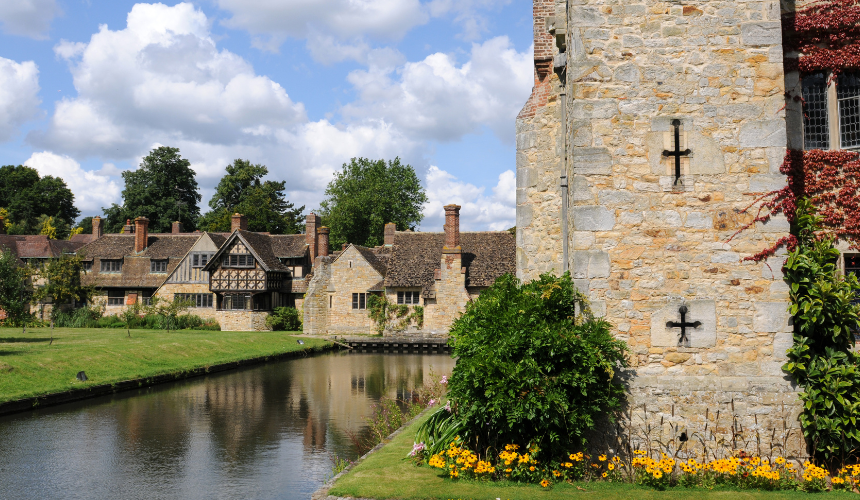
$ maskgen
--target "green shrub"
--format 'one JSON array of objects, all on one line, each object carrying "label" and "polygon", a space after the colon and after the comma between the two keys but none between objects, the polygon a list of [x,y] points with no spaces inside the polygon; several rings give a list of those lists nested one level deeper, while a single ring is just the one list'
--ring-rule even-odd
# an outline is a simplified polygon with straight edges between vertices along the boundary
[{"label": "green shrub", "polygon": [[626,366],[626,344],[612,336],[609,322],[589,317],[576,317],[576,303],[585,304],[584,298],[574,288],[570,274],[560,277],[545,274],[535,281],[523,285],[511,274],[499,278],[493,286],[483,292],[452,325],[451,336],[454,342],[454,355],[458,359],[449,383],[449,397],[454,403],[455,413],[470,435],[479,440],[479,450],[493,445],[498,449],[506,444],[535,445],[551,457],[586,445],[586,434],[602,420],[612,419],[612,411],[620,409],[625,390],[615,373]]},{"label": "green shrub", "polygon": [[302,331],[302,321],[300,313],[296,308],[290,307],[277,307],[271,315],[266,318],[266,325],[274,331]]},{"label": "green shrub", "polygon": [[63,311],[58,308],[52,310],[52,319],[56,327],[63,328],[96,328],[99,320],[102,316],[102,310],[98,307],[83,307],[70,311]]},{"label": "green shrub", "polygon": [[860,284],[854,275],[840,276],[836,264],[839,254],[831,238],[820,238],[815,234],[820,228],[820,222],[809,200],[801,198],[798,203],[795,224],[798,244],[788,257],[784,266],[785,279],[790,283],[791,313],[794,319],[794,343],[787,353],[789,361],[782,368],[792,374],[803,390],[800,397],[804,404],[800,419],[804,434],[814,454],[829,464],[837,463],[860,452],[860,422],[856,419],[860,411],[860,356],[853,352],[854,342],[853,331],[860,327],[860,312],[853,302],[860,288]]}]

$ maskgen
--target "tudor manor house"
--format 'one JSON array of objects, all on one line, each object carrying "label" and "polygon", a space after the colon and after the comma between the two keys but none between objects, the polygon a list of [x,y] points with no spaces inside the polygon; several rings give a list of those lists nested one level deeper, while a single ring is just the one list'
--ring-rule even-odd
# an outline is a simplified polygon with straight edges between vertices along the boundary
[{"label": "tudor manor house", "polygon": [[324,334],[372,333],[375,326],[367,311],[369,295],[385,295],[393,303],[424,307],[423,326],[413,326],[403,334],[427,336],[446,334],[451,323],[473,298],[503,274],[515,272],[515,240],[509,232],[459,232],[459,205],[447,205],[444,232],[397,231],[393,222],[385,226],[384,244],[374,249],[350,243],[333,253],[329,249],[329,228],[321,226],[319,215],[308,214],[304,234],[280,235],[248,231],[246,216],[233,214],[230,233],[183,232],[180,222],[174,223],[170,233],[150,233],[146,217],[127,222],[121,234],[105,234],[103,219],[94,217],[92,235],[76,235],[72,243],[84,260],[85,272],[82,283],[97,288],[96,304],[104,304],[106,314],[115,314],[134,304],[147,304],[153,296],[163,300],[185,299],[193,304],[188,313],[217,320],[224,331],[250,331],[267,329],[266,318],[276,307],[291,306],[303,311],[305,333]]}]

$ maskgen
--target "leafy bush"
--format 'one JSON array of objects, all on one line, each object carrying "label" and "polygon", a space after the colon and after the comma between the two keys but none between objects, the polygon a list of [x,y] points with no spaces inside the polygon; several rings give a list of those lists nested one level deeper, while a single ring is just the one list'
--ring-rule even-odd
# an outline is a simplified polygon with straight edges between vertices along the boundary
[{"label": "leafy bush", "polygon": [[[62,311],[55,309],[52,313],[52,318],[56,327],[81,328],[120,328],[161,330],[167,328],[164,322],[168,320],[162,315],[148,313],[143,316],[132,319],[117,315],[102,316],[103,310],[98,307],[84,307],[71,311]],[[212,331],[220,331],[220,325],[214,320],[205,320],[195,315],[180,315],[174,318],[169,318],[172,329],[188,329]]]},{"label": "leafy bush", "polygon": [[535,446],[552,456],[584,446],[587,432],[595,428],[598,421],[611,418],[612,412],[620,408],[625,389],[614,373],[626,365],[626,344],[612,336],[608,322],[590,317],[576,317],[576,303],[585,304],[584,298],[574,288],[570,274],[559,277],[546,274],[535,281],[523,285],[512,275],[501,276],[493,286],[483,292],[452,325],[451,336],[454,341],[454,354],[458,359],[449,383],[449,397],[453,401],[456,414],[471,435],[481,440],[480,449],[512,443]]},{"label": "leafy bush", "polygon": [[795,327],[793,347],[787,351],[789,362],[783,366],[804,390],[800,396],[804,404],[800,419],[804,434],[814,453],[821,459],[832,464],[860,452],[860,422],[855,418],[860,412],[860,371],[857,366],[860,358],[852,349],[854,344],[853,331],[860,327],[860,312],[853,302],[860,287],[855,275],[839,276],[836,264],[839,254],[830,237],[819,238],[816,233],[820,228],[820,221],[808,200],[804,198],[799,200],[796,215],[797,246],[789,255],[784,266],[784,274],[790,285],[791,310]]},{"label": "leafy bush", "polygon": [[273,312],[266,320],[266,325],[274,331],[302,331],[302,320],[299,311],[293,307],[277,307]]},{"label": "leafy bush", "polygon": [[70,311],[63,311],[58,308],[52,309],[52,319],[56,327],[65,328],[93,328],[97,327],[98,320],[102,317],[102,312],[101,308],[95,307],[83,307]]},{"label": "leafy bush", "polygon": [[376,295],[372,294],[368,296],[367,305],[369,313],[369,317],[374,321],[377,334],[382,335],[387,329],[398,333],[406,330],[413,321],[419,329],[423,329],[424,315],[424,308],[417,305],[413,306],[411,314],[408,305],[394,303],[389,301],[386,295]]}]

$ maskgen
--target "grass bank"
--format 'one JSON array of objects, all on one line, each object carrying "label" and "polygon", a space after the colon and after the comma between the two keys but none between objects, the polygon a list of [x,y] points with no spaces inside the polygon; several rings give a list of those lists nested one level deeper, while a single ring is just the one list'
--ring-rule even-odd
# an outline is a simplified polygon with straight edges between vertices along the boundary
[{"label": "grass bank", "polygon": [[[743,500],[747,499],[780,500],[808,499],[810,494],[798,491],[786,492],[687,489],[678,487],[662,492],[625,483],[594,483],[558,484],[549,489],[544,489],[537,485],[480,482],[463,480],[455,481],[440,476],[440,471],[426,466],[417,467],[404,458],[412,448],[415,431],[425,417],[415,422],[382,448],[339,478],[329,491],[330,495],[360,498],[416,500],[446,499],[502,499],[515,500],[580,498],[590,500],[616,500],[620,498],[635,498],[639,500]],[[854,493],[830,492],[819,495],[823,499],[839,499],[858,498]]]},{"label": "grass bank", "polygon": [[[305,349],[321,348],[329,343],[319,339],[303,338],[304,345],[297,344],[296,332],[237,332],[132,330],[130,339],[124,329],[54,329],[54,342],[49,345],[51,334],[49,329],[28,329],[25,336],[20,329],[2,328],[0,332],[0,403],[131,380],[184,372],[226,363],[270,356],[276,356]],[[85,382],[78,381],[75,374],[84,370],[89,380]]]}]

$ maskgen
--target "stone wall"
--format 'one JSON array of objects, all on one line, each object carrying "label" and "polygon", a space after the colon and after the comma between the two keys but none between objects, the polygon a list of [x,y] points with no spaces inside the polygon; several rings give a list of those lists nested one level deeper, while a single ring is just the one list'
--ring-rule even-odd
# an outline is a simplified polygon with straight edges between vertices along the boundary
[{"label": "stone wall", "polygon": [[447,333],[452,322],[463,313],[470,298],[465,286],[465,275],[462,268],[462,255],[459,251],[453,252],[443,248],[440,265],[441,269],[440,278],[435,284],[436,298],[425,306],[424,330],[433,334]]},{"label": "stone wall", "polygon": [[271,329],[266,324],[266,319],[269,315],[269,312],[240,311],[230,311],[220,310],[215,312],[215,318],[218,322],[222,331],[266,331]]},{"label": "stone wall", "polygon": [[[159,300],[163,300],[170,301],[174,300],[174,295],[180,293],[199,294],[213,294],[213,308],[202,308],[192,307],[187,310],[187,314],[195,315],[205,319],[215,319],[217,315],[216,306],[217,299],[214,295],[209,289],[208,283],[204,284],[199,283],[195,284],[189,283],[170,283],[162,285],[157,291],[155,295]],[[222,324],[222,331],[224,329]]]},{"label": "stone wall", "polygon": [[[779,271],[784,256],[759,265],[743,259],[767,247],[789,231],[784,218],[757,225],[731,238],[751,217],[740,212],[763,193],[786,185],[779,171],[787,142],[779,1],[750,2],[702,1],[689,5],[652,1],[570,0],[567,18],[567,123],[570,182],[570,265],[577,287],[589,295],[594,312],[607,318],[631,348],[631,408],[637,421],[701,432],[707,412],[712,423],[717,409],[734,414],[737,426],[762,432],[797,426],[797,389],[780,369],[792,340],[788,308],[788,289]],[[532,280],[541,271],[561,268],[557,179],[563,171],[560,132],[552,94],[534,116],[518,119],[518,276]],[[676,183],[674,160],[662,154],[675,148],[673,120],[680,121],[678,149],[692,152],[681,161],[681,181]],[[688,307],[686,321],[701,324],[687,329],[688,342],[678,345],[680,329],[666,324],[680,321],[681,305]]]},{"label": "stone wall", "polygon": [[302,306],[303,322],[303,333],[313,335],[327,335],[329,306],[328,291],[331,279],[331,264],[333,257],[319,257],[315,259],[313,274],[308,286]]}]

